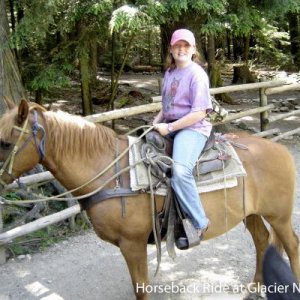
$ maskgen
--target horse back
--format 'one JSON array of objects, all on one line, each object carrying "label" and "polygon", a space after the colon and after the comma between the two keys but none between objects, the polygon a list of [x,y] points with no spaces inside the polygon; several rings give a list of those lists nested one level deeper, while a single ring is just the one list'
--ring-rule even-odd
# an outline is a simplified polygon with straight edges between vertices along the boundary
[{"label": "horse back", "polygon": [[[247,147],[247,150],[236,148],[238,154],[246,170],[247,174],[245,181],[248,183],[248,191],[252,191],[252,195],[256,197],[255,201],[259,202],[264,205],[272,205],[277,206],[283,203],[291,209],[293,204],[294,196],[296,185],[296,170],[293,157],[285,146],[266,139],[253,136],[248,136],[242,135],[234,141]],[[289,206],[288,203],[292,204]]]}]

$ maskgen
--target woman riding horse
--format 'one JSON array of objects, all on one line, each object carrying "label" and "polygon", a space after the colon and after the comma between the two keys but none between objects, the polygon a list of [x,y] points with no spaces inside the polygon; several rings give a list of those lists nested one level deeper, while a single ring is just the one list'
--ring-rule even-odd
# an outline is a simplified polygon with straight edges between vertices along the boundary
[{"label": "woman riding horse", "polygon": [[[0,118],[0,160],[5,162],[0,174],[1,181],[8,184],[40,162],[69,190],[80,187],[73,195],[81,195],[92,192],[115,174],[114,165],[99,178],[97,174],[106,168],[115,159],[117,143],[119,154],[128,147],[128,140],[106,127],[88,122],[82,118],[63,113],[50,112],[37,105],[22,100],[19,106],[13,107]],[[300,276],[298,249],[298,239],[293,230],[291,221],[296,184],[295,165],[292,157],[284,146],[258,137],[243,135],[237,141],[245,146],[247,150],[236,149],[248,175],[243,179],[238,179],[238,185],[227,190],[227,198],[225,202],[223,190],[205,193],[201,197],[203,205],[211,224],[208,230],[204,235],[204,239],[210,239],[222,234],[244,221],[253,238],[256,249],[256,270],[252,286],[262,284],[262,257],[269,243],[269,232],[265,225],[264,220],[271,225],[273,241],[277,248],[285,250],[289,258],[292,270],[299,282]],[[147,252],[147,242],[152,229],[150,200],[148,193],[141,193],[136,196],[129,196],[122,202],[119,197],[97,203],[86,209],[97,235],[101,238],[119,247],[127,263],[137,299],[147,299],[148,295],[136,287],[148,283]],[[130,188],[129,172],[122,174],[124,187]],[[121,169],[129,166],[128,156],[124,155],[119,163]],[[156,197],[156,205],[158,212],[163,208],[164,197]],[[116,182],[112,180],[105,187],[111,189],[116,188]],[[94,181],[88,182],[95,177]]]}]

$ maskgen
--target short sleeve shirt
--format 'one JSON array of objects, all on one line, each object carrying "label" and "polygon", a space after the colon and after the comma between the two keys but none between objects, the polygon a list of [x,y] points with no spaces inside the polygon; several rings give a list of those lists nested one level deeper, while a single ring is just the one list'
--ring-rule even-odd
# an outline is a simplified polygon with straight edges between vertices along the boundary
[{"label": "short sleeve shirt", "polygon": [[[171,71],[167,71],[164,77],[164,81],[162,93],[163,116],[167,123],[169,122],[177,120],[191,112],[202,111],[208,113],[212,111],[212,104],[209,91],[209,82],[207,74],[201,66],[194,62],[193,62],[184,68],[176,68]],[[212,126],[207,120],[203,119],[192,125],[189,128],[196,130],[209,137]]]}]

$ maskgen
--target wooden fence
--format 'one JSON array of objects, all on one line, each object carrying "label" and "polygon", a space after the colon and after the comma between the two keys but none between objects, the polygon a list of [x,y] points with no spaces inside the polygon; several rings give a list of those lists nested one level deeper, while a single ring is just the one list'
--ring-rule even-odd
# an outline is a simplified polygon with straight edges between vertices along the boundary
[{"label": "wooden fence", "polygon": [[[257,89],[259,90],[260,100],[260,107],[227,116],[221,123],[227,123],[242,117],[260,113],[260,121],[261,133],[255,134],[259,136],[266,136],[274,133],[278,133],[280,129],[276,129],[267,130],[268,124],[292,116],[300,114],[300,109],[288,113],[270,117],[268,111],[275,106],[272,104],[268,105],[267,96],[292,90],[300,90],[300,83],[289,84],[284,80],[272,81],[215,88],[210,89],[211,95]],[[14,239],[68,218],[77,214],[81,211],[78,204],[51,215],[43,217],[37,220],[10,230],[3,232],[3,224],[1,216],[1,203],[0,205],[0,264],[5,262],[5,249],[4,245],[10,243]],[[132,116],[143,113],[159,111],[161,108],[161,97],[154,97],[154,103],[150,104],[116,110],[104,113],[87,116],[86,119],[92,122],[103,122],[124,117]],[[22,183],[29,185],[34,183],[48,181],[54,178],[50,172],[44,172],[36,175],[32,175],[21,178]],[[298,128],[281,134],[272,139],[275,141],[283,137],[300,132],[300,127]],[[19,186],[15,182],[9,185],[9,188],[14,189]]]}]

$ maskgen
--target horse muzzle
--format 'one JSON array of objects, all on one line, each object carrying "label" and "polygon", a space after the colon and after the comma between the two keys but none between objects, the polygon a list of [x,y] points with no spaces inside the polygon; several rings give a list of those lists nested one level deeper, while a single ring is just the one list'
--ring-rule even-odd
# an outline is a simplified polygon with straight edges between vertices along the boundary
[{"label": "horse muzzle", "polygon": [[8,184],[14,181],[15,179],[4,167],[4,163],[2,162],[0,162],[0,193],[6,188]]}]

